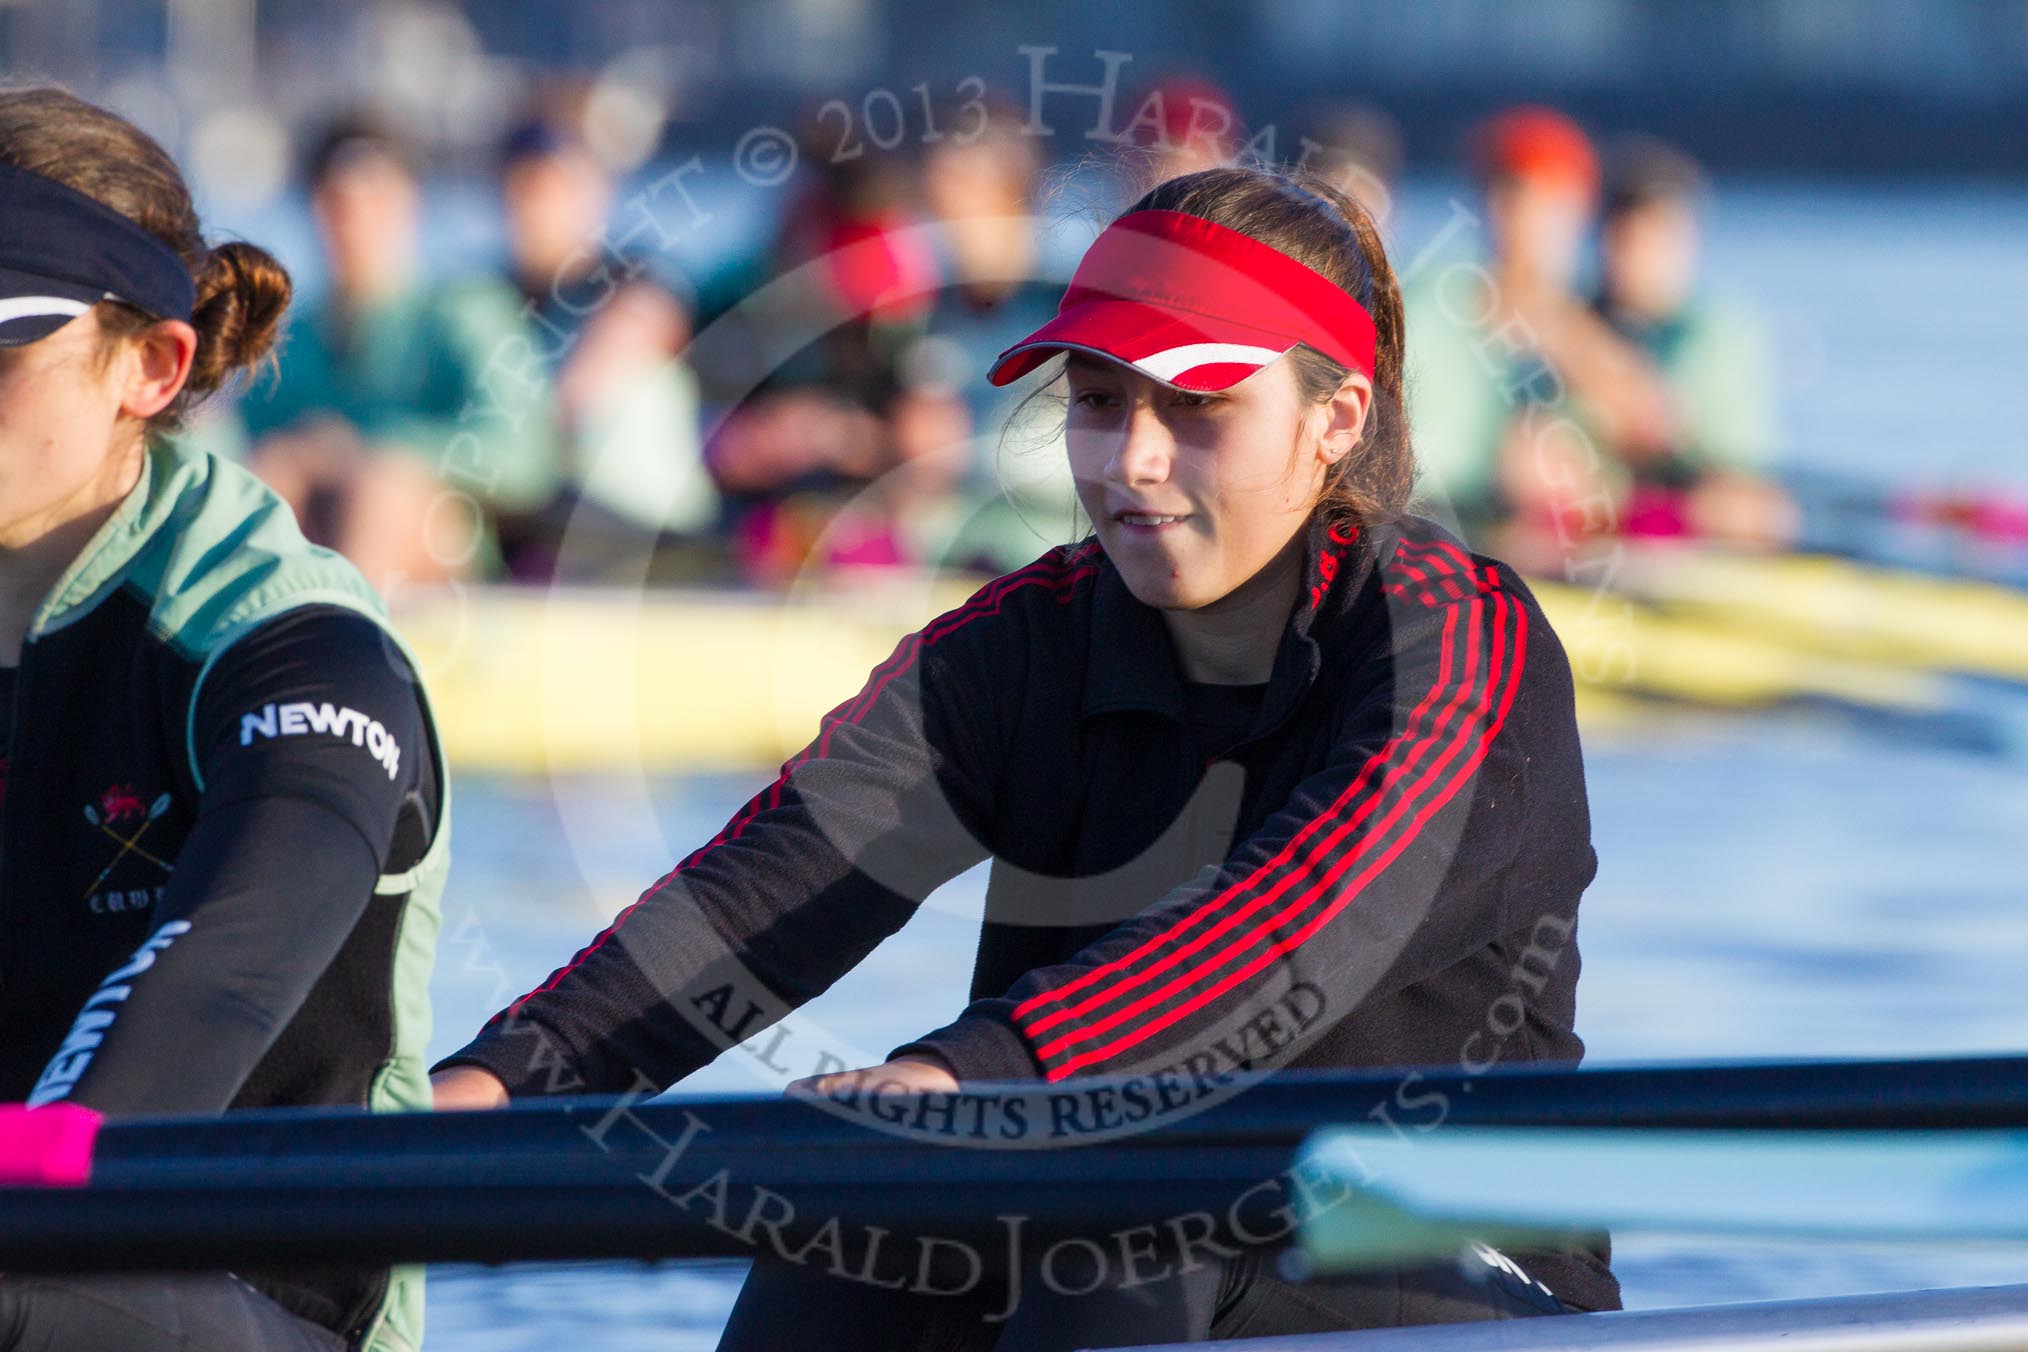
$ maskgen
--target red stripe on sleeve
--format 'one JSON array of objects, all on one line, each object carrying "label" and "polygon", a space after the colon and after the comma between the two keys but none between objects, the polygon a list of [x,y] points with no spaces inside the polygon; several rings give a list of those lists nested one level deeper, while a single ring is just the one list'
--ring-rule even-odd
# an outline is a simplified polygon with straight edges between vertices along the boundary
[{"label": "red stripe on sleeve", "polygon": [[[1126,972],[1138,958],[1180,939],[1182,935],[1225,908],[1232,901],[1266,885],[1279,872],[1280,880],[1240,911],[1219,921],[1204,933],[1149,965],[1077,1002],[1023,1024],[1031,1038],[1066,1020],[1088,1013],[1208,945],[1262,907],[1271,903],[1295,881],[1311,858],[1329,846],[1331,837],[1310,849],[1312,838],[1339,824],[1344,810],[1368,791],[1375,773],[1383,776],[1382,790],[1398,776],[1412,771],[1468,687],[1468,679],[1453,686],[1454,633],[1459,617],[1455,612],[1446,620],[1439,675],[1404,725],[1404,733],[1388,741],[1367,760],[1354,780],[1325,811],[1310,821],[1275,854],[1244,879],[1205,901],[1189,916],[1124,957],[1084,975],[1057,991],[1031,998],[1013,1012],[1017,1020],[1044,1000],[1065,996],[1114,972]],[[1354,828],[1377,808],[1382,799],[1375,793],[1341,828]],[[1450,700],[1437,727],[1425,726],[1429,711],[1449,693]],[[1288,868],[1300,852],[1304,864]]]},{"label": "red stripe on sleeve", "polygon": [[[1244,891],[1265,879],[1268,874],[1284,866],[1303,847],[1311,835],[1329,825],[1329,811],[1311,822],[1246,881],[1210,900],[1167,931],[1153,937],[1126,955],[1086,972],[1062,986],[1033,995],[1015,1007],[1012,1017],[1026,1026],[1027,1017],[1046,1004],[1058,1002],[1114,974],[1133,968],[1139,961],[1213,916],[1232,891]],[[1404,726],[1410,727],[1433,706],[1449,678],[1452,658],[1450,621],[1447,621],[1438,679]],[[1348,798],[1362,787],[1365,775],[1384,769],[1388,755],[1398,748],[1398,739],[1392,740],[1369,760],[1361,775],[1345,793]],[[1087,1001],[1036,1021],[1029,1031],[1036,1033],[1092,1007],[1093,1001]],[[1446,560],[1436,560],[1428,572],[1397,557],[1396,565],[1424,580],[1451,572]],[[1434,595],[1426,590],[1417,590],[1427,606],[1437,604]]]},{"label": "red stripe on sleeve", "polygon": [[[1208,988],[1112,1040],[1063,1060],[1044,1071],[1049,1080],[1060,1080],[1079,1069],[1125,1051],[1226,993],[1281,957],[1301,947],[1391,865],[1482,764],[1508,714],[1525,664],[1526,615],[1515,599],[1504,595],[1492,599],[1495,647],[1504,646],[1505,614],[1514,615],[1514,641],[1506,672],[1487,684],[1473,718],[1483,725],[1477,738],[1460,736],[1367,841],[1331,865],[1302,894],[1216,958],[1171,984],[1169,990],[1183,991],[1329,896],[1330,901],[1296,929]],[[1413,818],[1383,851],[1332,896],[1333,887],[1344,874],[1370,852],[1370,844],[1385,837],[1389,823],[1412,802],[1421,803]],[[1470,740],[1469,755],[1434,794],[1425,791],[1446,760]],[[1059,1038],[1052,1056],[1090,1035],[1090,1031]],[[1321,861],[1331,842],[1327,841],[1314,852],[1312,863]],[[1340,837],[1352,827],[1348,824],[1336,834]],[[1488,719],[1489,708],[1497,704],[1497,711]],[[1487,603],[1473,602],[1475,612]]]}]

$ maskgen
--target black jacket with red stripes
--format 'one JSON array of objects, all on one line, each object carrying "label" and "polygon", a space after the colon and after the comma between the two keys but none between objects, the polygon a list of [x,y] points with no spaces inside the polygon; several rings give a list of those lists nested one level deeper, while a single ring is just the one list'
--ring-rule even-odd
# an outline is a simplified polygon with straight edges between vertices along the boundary
[{"label": "black jacket with red stripes", "polygon": [[[1244,1068],[1438,1066],[1471,1073],[1513,1062],[1575,1062],[1576,909],[1595,871],[1569,664],[1532,595],[1510,568],[1468,550],[1434,523],[1413,517],[1358,533],[1308,528],[1305,588],[1283,633],[1257,720],[1247,739],[1207,766],[1183,733],[1182,679],[1160,613],[1136,600],[1094,541],[1053,550],[907,638],[772,784],[537,990],[506,1009],[452,1059],[488,1067],[515,1093],[612,1092],[671,1084],[823,991],[905,921],[930,890],[984,858],[993,860],[969,1006],[952,1022],[897,1050],[938,1056],[966,1081],[1132,1073],[1198,1083]],[[1617,1304],[1605,1264],[1587,1252],[1536,1271],[1574,1305]]]}]

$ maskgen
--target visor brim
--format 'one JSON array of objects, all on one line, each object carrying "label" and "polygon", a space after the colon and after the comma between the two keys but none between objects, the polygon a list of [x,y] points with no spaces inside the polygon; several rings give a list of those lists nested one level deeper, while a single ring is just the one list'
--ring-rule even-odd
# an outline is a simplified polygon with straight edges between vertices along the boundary
[{"label": "visor brim", "polygon": [[1002,387],[1038,368],[1059,352],[1083,352],[1124,364],[1150,379],[1181,389],[1204,393],[1231,388],[1300,344],[1288,336],[1137,299],[1107,298],[1087,301],[1061,313],[1000,355],[987,375],[991,384]]},{"label": "visor brim", "polygon": [[0,347],[17,347],[36,342],[56,332],[107,296],[101,288],[0,268]]}]

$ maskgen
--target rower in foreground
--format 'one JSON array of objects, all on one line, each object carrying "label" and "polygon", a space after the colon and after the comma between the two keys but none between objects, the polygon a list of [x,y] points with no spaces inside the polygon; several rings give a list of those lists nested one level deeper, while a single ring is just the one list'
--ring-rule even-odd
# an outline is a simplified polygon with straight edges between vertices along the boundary
[{"label": "rower in foreground", "polygon": [[[869,1084],[943,1092],[977,1080],[1074,1085],[1091,1074],[1132,1075],[1167,1109],[1255,1068],[1575,1063],[1576,909],[1595,870],[1568,663],[1533,598],[1513,571],[1406,511],[1415,471],[1402,400],[1402,313],[1397,283],[1368,214],[1328,186],[1231,167],[1164,182],[1113,223],[1088,250],[1055,318],[1001,356],[990,377],[1001,384],[1066,353],[1068,458],[1093,535],[1049,551],[908,638],[769,786],[555,974],[495,1018],[436,1073],[438,1107],[490,1107],[512,1096],[666,1088],[827,988],[908,917],[930,890],[985,857],[994,861],[968,1008],[867,1071],[805,1076],[802,1091],[843,1095]],[[733,1312],[721,1348],[1063,1348],[1521,1316],[1618,1305],[1603,1247],[1388,1269],[1362,1278],[1292,1286],[1255,1250],[1190,1255],[1158,1281],[1111,1280],[1077,1296],[1037,1281],[1003,1323],[998,1284],[951,1297],[827,1268],[823,1252],[762,1253]],[[1404,1117],[1426,1130],[1443,1116],[1405,1080]]]},{"label": "rower in foreground", "polygon": [[[427,983],[447,854],[446,779],[423,694],[374,594],[348,562],[303,540],[287,507],[248,473],[169,438],[190,406],[267,355],[291,291],[287,275],[265,251],[240,241],[207,248],[179,171],[157,144],[121,118],[50,87],[0,91],[0,898],[8,938],[0,960],[0,1101],[74,1105],[103,1114],[205,1113],[280,1105],[426,1106]],[[56,1352],[250,1352],[254,1349],[412,1349],[420,1340],[420,1272],[360,1269],[179,1278],[0,1279],[0,1347]]]}]

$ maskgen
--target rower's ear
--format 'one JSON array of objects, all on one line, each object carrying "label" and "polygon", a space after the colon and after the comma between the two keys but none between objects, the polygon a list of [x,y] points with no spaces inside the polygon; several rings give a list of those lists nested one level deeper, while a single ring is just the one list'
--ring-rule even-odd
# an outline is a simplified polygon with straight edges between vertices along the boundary
[{"label": "rower's ear", "polygon": [[1324,418],[1319,440],[1319,453],[1327,465],[1335,464],[1355,450],[1365,432],[1373,401],[1373,388],[1370,380],[1362,374],[1354,372],[1347,375],[1336,390],[1323,404]]},{"label": "rower's ear", "polygon": [[162,320],[131,336],[121,378],[122,412],[145,422],[168,407],[189,379],[197,346],[197,334],[190,324],[180,320]]}]

